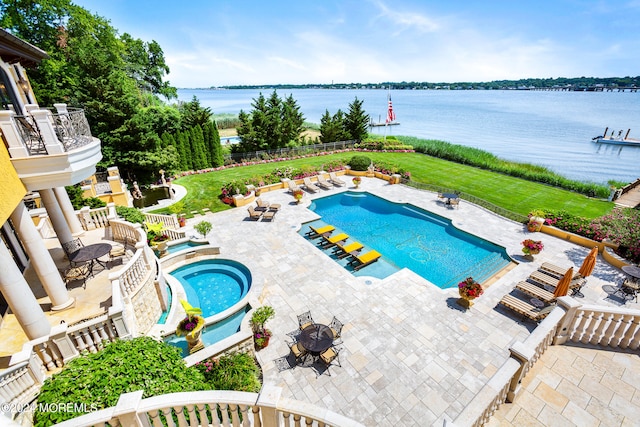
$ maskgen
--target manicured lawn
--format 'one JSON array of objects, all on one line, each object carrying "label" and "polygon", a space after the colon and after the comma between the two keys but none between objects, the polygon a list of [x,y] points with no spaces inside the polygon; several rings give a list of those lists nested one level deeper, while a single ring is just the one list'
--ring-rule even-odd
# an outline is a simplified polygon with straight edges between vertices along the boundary
[{"label": "manicured lawn", "polygon": [[[372,159],[394,164],[410,172],[412,181],[441,186],[473,195],[508,210],[525,215],[533,209],[554,210],[563,210],[573,214],[593,219],[608,212],[613,208],[613,203],[589,198],[583,195],[545,185],[524,180],[416,153],[365,153]],[[312,157],[290,161],[231,168],[225,170],[179,178],[174,182],[187,188],[188,194],[184,200],[186,212],[207,207],[213,212],[230,208],[219,200],[221,186],[225,183],[236,179],[264,175],[280,167],[290,166],[299,167],[309,165],[318,167],[335,159],[349,159],[353,153],[342,153],[325,156]]]}]

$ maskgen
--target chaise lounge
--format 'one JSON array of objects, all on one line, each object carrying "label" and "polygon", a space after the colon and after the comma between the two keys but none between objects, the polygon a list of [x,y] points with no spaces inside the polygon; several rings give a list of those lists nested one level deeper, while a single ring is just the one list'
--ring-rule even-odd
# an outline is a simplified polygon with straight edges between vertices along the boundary
[{"label": "chaise lounge", "polygon": [[305,177],[304,179],[303,177],[303,183],[306,190],[314,193],[319,191],[319,187],[318,187],[312,183],[309,177]]},{"label": "chaise lounge", "polygon": [[539,308],[532,305],[527,302],[508,294],[503,296],[499,303],[522,315],[522,316],[536,322],[539,322],[549,315],[549,314],[555,307],[555,305],[549,305]]},{"label": "chaise lounge", "polygon": [[[534,271],[529,277],[529,279],[544,286],[547,286],[554,289],[556,288],[560,280],[561,279],[549,275],[539,271]],[[573,292],[573,296],[579,293],[581,288],[586,284],[586,279],[577,274],[572,279],[569,287]]]},{"label": "chaise lounge", "polygon": [[568,268],[561,267],[548,262],[543,262],[539,269],[544,273],[559,277],[559,278],[564,276],[568,270]]},{"label": "chaise lounge", "polygon": [[337,243],[346,241],[349,237],[346,233],[340,233],[340,234],[330,237],[328,237],[324,235],[322,235],[322,240],[324,241],[320,243],[320,245],[323,249],[327,249],[331,247],[336,245]]},{"label": "chaise lounge", "polygon": [[333,188],[333,187],[325,178],[322,174],[318,174],[317,177],[317,185],[322,188],[327,190]]},{"label": "chaise lounge", "polygon": [[359,254],[359,252],[365,247],[361,243],[357,242],[353,242],[348,244],[344,245],[340,243],[336,243],[334,250],[334,254],[336,254],[337,258],[340,259],[344,258],[350,255],[354,256]]},{"label": "chaise lounge", "polygon": [[344,181],[337,177],[337,176],[334,172],[330,172],[329,175],[330,177],[329,182],[336,186],[343,186],[347,184]]},{"label": "chaise lounge", "polygon": [[377,261],[381,257],[380,253],[374,250],[372,250],[362,255],[352,255],[352,259],[349,263],[356,271],[369,265]]},{"label": "chaise lounge", "polygon": [[331,225],[326,225],[321,227],[315,228],[317,227],[310,226],[310,231],[306,232],[305,235],[311,239],[314,239],[319,237],[323,235],[330,235],[335,229],[335,227]]},{"label": "chaise lounge", "polygon": [[525,281],[517,283],[515,288],[524,293],[530,296],[538,299],[546,303],[550,303],[555,302],[556,298],[553,292],[548,291],[536,285]]}]

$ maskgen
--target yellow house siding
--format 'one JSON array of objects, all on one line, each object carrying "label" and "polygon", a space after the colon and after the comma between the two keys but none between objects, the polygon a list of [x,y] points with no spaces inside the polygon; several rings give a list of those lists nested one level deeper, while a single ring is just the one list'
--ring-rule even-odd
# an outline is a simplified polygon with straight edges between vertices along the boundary
[{"label": "yellow house siding", "polygon": [[17,205],[20,203],[27,192],[12,164],[8,153],[4,145],[0,143],[0,225],[4,224]]}]

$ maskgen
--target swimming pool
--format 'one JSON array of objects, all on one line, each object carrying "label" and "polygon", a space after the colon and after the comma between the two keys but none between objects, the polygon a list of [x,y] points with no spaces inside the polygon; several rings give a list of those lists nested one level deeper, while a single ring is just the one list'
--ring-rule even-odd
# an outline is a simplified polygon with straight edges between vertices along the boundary
[{"label": "swimming pool", "polygon": [[247,295],[251,285],[251,274],[248,268],[236,261],[216,258],[194,262],[178,268],[168,273],[180,281],[185,291],[187,299],[192,306],[202,308],[204,318],[220,313],[234,305]]},{"label": "swimming pool", "polygon": [[[206,346],[214,344],[239,332],[242,321],[246,313],[250,310],[250,306],[246,305],[243,309],[222,320],[211,325],[206,326],[201,335],[202,342]],[[181,349],[183,357],[187,357],[190,353],[188,348],[188,344],[184,336],[179,336],[172,334],[164,338],[164,342]]]},{"label": "swimming pool", "polygon": [[175,253],[182,250],[198,248],[198,247],[209,244],[209,242],[199,242],[191,240],[187,240],[174,244],[169,243],[167,246],[167,251],[171,254]]},{"label": "swimming pool", "polygon": [[[453,226],[450,220],[409,204],[394,203],[366,192],[353,192],[349,191],[314,200],[309,208],[321,216],[321,220],[305,224],[299,232],[304,235],[309,229],[309,225],[317,226],[325,223],[335,226],[337,232],[344,232],[351,237],[347,242],[358,241],[365,246],[364,252],[374,248],[384,256],[380,260],[355,272],[356,276],[369,276],[384,278],[404,268],[408,268],[442,289],[454,287],[465,278],[471,276],[479,282],[483,282],[509,264],[510,260],[504,248],[460,230]],[[348,259],[339,260],[334,256],[332,257],[343,265],[347,264]]]}]

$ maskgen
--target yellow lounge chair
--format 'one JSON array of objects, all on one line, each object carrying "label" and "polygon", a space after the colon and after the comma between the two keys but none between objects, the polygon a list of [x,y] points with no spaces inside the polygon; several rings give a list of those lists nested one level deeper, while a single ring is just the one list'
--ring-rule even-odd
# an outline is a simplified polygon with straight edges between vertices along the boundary
[{"label": "yellow lounge chair", "polygon": [[317,177],[317,185],[322,188],[325,189],[330,189],[334,187],[325,179],[325,178],[322,174],[318,174]]},{"label": "yellow lounge chair", "polygon": [[249,213],[249,217],[251,220],[255,220],[258,221],[262,216],[263,212],[261,211],[255,210],[253,206],[249,206],[247,209]]},{"label": "yellow lounge chair", "polygon": [[348,235],[344,233],[340,233],[340,234],[334,236],[328,237],[323,235],[322,237],[323,241],[320,245],[323,249],[326,249],[331,247],[342,241],[346,241],[349,237]]},{"label": "yellow lounge chair", "polygon": [[332,233],[335,229],[335,227],[331,225],[325,225],[325,226],[317,228],[310,226],[310,231],[304,234],[311,239],[313,239],[319,237],[322,235],[328,235]]},{"label": "yellow lounge chair", "polygon": [[334,252],[337,256],[337,258],[341,259],[346,257],[350,255],[356,255],[365,247],[361,243],[357,242],[353,242],[345,245],[338,243],[335,246]]},{"label": "yellow lounge chair", "polygon": [[377,261],[381,256],[381,254],[374,250],[372,250],[362,255],[352,255],[353,259],[348,263],[354,266],[354,270],[358,270],[372,263]]}]

